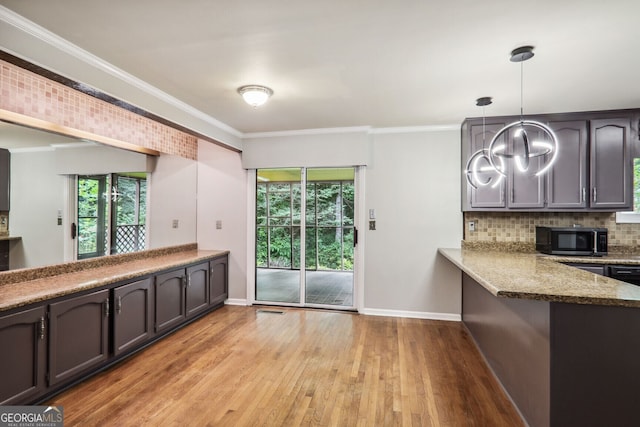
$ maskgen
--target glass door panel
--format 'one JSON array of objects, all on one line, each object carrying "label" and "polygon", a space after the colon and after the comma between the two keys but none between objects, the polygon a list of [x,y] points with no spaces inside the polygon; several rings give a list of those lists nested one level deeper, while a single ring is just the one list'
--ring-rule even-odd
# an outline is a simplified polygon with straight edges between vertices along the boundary
[{"label": "glass door panel", "polygon": [[305,304],[309,305],[353,307],[354,227],[354,203],[355,199],[354,184],[355,172],[354,168],[320,168],[306,170],[306,214],[305,235],[306,239],[305,280]]},{"label": "glass door panel", "polygon": [[300,250],[301,240],[300,229],[301,207],[301,181],[302,177],[300,167],[289,169],[261,169],[257,171],[256,200],[256,302],[271,302],[300,305],[301,301],[300,270]]}]

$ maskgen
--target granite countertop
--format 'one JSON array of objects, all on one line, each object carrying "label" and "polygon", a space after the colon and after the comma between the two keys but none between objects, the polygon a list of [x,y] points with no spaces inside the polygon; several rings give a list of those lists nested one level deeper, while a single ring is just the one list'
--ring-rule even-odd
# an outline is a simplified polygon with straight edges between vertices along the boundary
[{"label": "granite countertop", "polygon": [[4,284],[0,284],[0,311],[6,310],[82,291],[107,285],[121,281],[135,278],[167,269],[193,263],[229,253],[229,251],[217,250],[199,250],[195,249],[146,258],[123,262],[117,264],[84,269],[84,270],[31,280]]},{"label": "granite countertop", "polygon": [[[579,262],[575,257],[554,257],[531,253],[516,253],[504,251],[486,251],[480,250],[439,248],[440,253],[494,295],[500,297],[538,300],[569,303],[635,307],[640,307],[640,286],[633,285],[561,264],[560,262]],[[622,263],[623,257],[586,258],[589,263]]]}]

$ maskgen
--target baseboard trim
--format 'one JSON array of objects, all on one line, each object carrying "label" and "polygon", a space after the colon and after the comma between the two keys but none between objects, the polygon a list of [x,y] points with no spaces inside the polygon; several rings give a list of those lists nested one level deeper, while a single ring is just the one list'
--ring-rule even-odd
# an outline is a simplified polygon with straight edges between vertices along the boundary
[{"label": "baseboard trim", "polygon": [[232,298],[225,300],[224,304],[227,305],[246,306],[248,306],[249,305],[247,300],[245,299],[230,299]]},{"label": "baseboard trim", "polygon": [[394,317],[413,318],[433,320],[453,321],[462,322],[461,314],[449,313],[425,312],[379,309],[372,309],[366,308],[359,311],[360,313],[365,315]]}]

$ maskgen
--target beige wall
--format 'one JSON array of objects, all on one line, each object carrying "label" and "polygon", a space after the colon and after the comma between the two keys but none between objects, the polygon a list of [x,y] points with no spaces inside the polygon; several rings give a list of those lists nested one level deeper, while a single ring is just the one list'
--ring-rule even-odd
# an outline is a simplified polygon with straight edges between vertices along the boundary
[{"label": "beige wall", "polygon": [[[247,256],[254,256],[247,253],[247,173],[242,167],[240,153],[234,152],[204,141],[199,141],[198,148],[198,193],[197,216],[197,241],[199,249],[230,249],[229,268],[229,298],[241,302],[247,298],[246,291],[247,271]],[[221,221],[222,229],[216,229],[216,221]]]}]

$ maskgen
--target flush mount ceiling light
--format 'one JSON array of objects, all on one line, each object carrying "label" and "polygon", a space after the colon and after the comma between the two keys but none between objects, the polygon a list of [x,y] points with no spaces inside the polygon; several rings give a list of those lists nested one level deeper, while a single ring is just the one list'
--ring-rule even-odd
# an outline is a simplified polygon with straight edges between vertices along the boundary
[{"label": "flush mount ceiling light", "polygon": [[274,92],[268,87],[257,85],[245,85],[237,89],[238,92],[248,104],[254,107],[257,107],[264,104]]},{"label": "flush mount ceiling light", "polygon": [[[486,147],[485,136],[485,116],[484,107],[489,105],[493,102],[491,97],[481,97],[476,100],[476,105],[483,107],[482,138],[482,148],[473,153],[469,158],[464,172],[469,185],[476,189],[480,186],[487,186],[493,182],[492,188],[500,184],[503,177],[493,166],[490,160],[489,151]],[[504,163],[502,159],[498,157],[498,161],[504,169]]]},{"label": "flush mount ceiling light", "polygon": [[[507,168],[512,160],[517,171],[523,173],[528,172],[532,159],[539,158],[538,168],[533,175],[538,176],[544,174],[552,165],[557,157],[558,149],[557,138],[553,130],[543,123],[531,120],[525,120],[523,112],[523,62],[533,57],[533,46],[523,46],[512,51],[510,61],[521,63],[520,94],[520,120],[509,124],[498,131],[494,136],[489,146],[488,153],[491,166],[502,176],[506,176]],[[513,128],[513,144],[510,148],[504,143],[497,142],[505,133]],[[538,135],[538,139],[532,141],[530,135]]]}]

